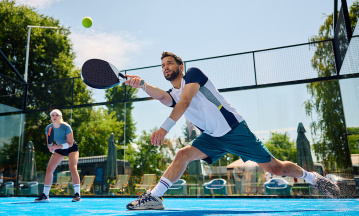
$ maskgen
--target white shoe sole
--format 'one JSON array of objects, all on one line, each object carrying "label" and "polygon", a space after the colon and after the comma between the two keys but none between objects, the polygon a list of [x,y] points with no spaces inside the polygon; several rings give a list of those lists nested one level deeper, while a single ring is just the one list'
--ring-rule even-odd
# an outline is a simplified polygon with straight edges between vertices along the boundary
[{"label": "white shoe sole", "polygon": [[50,200],[40,200],[38,201],[33,201],[36,202],[50,202]]},{"label": "white shoe sole", "polygon": [[153,204],[152,206],[146,205],[148,206],[144,206],[136,207],[128,210],[161,210],[165,209],[165,206],[163,205],[158,205],[154,206]]}]

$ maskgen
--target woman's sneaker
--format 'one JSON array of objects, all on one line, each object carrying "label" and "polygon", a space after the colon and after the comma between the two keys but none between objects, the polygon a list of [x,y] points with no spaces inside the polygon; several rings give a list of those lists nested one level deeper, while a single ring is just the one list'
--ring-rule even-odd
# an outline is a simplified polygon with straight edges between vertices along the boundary
[{"label": "woman's sneaker", "polygon": [[77,192],[72,200],[72,202],[80,202],[81,200],[81,198],[79,194]]},{"label": "woman's sneaker", "polygon": [[329,197],[334,198],[335,198],[339,197],[340,193],[340,190],[337,184],[334,183],[330,180],[322,176],[318,173],[317,172],[313,172],[313,173],[316,177],[314,181],[314,186],[320,190],[321,190],[326,193]]},{"label": "woman's sneaker", "polygon": [[35,199],[34,202],[49,202],[50,201],[48,195],[47,197],[44,193],[40,195],[39,198]]},{"label": "woman's sneaker", "polygon": [[142,195],[136,200],[126,205],[127,209],[132,210],[162,210],[165,208],[162,201],[163,201],[162,197],[152,196],[150,191],[148,190],[147,192]]}]

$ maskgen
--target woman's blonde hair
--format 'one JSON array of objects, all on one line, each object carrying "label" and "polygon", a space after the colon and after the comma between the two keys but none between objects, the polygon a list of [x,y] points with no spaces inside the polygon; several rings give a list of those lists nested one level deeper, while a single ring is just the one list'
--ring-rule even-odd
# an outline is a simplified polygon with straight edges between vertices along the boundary
[{"label": "woman's blonde hair", "polygon": [[63,123],[64,122],[62,112],[58,109],[54,109],[50,112],[50,116],[51,118],[51,114],[54,112],[55,112],[61,116],[60,123]]}]

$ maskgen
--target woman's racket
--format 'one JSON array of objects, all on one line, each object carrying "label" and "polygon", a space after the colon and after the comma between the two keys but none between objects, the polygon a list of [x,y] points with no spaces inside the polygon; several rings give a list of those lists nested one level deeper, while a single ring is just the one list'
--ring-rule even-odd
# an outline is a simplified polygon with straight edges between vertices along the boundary
[{"label": "woman's racket", "polygon": [[[81,75],[84,83],[89,86],[93,88],[100,89],[107,89],[123,83],[127,80],[127,77],[118,70],[115,66],[111,64],[106,61],[98,59],[90,59],[85,62],[82,67],[81,71]],[[143,79],[141,83],[144,82]]]},{"label": "woman's racket", "polygon": [[[52,146],[57,143],[56,142],[55,140],[54,142],[54,130],[53,132],[52,127],[50,127],[48,132],[47,139],[49,145]],[[53,151],[52,153],[54,153]]]}]

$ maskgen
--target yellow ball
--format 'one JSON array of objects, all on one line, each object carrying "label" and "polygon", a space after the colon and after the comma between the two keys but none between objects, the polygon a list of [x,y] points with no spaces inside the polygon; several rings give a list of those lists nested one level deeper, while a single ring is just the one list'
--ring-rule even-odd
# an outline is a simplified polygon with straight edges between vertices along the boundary
[{"label": "yellow ball", "polygon": [[92,22],[93,23],[91,18],[89,17],[85,17],[84,19],[83,17],[82,24],[83,26],[87,28],[90,28],[92,26]]}]

